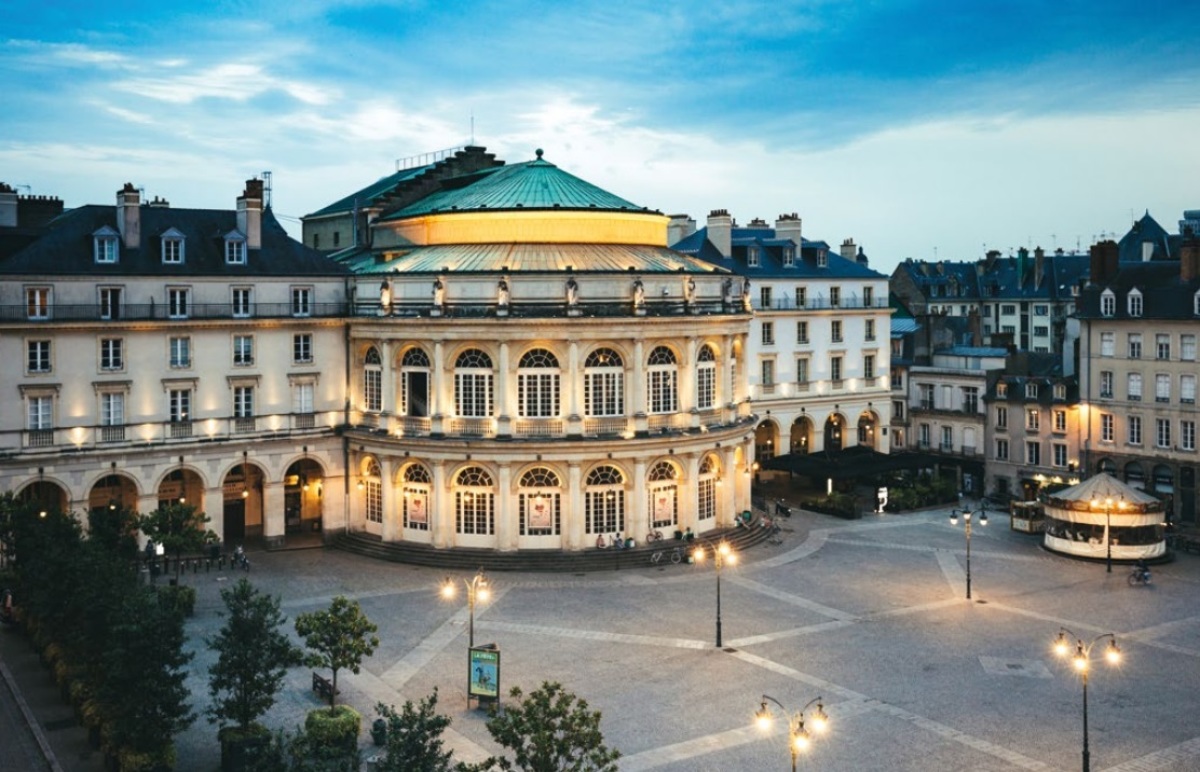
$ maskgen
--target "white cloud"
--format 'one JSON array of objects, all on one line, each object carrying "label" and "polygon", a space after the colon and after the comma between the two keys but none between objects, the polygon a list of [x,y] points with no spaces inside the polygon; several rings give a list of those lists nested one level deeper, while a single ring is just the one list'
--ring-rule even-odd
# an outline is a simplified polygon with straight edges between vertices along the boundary
[{"label": "white cloud", "polygon": [[204,98],[222,99],[244,102],[273,90],[281,90],[305,104],[317,106],[328,104],[335,95],[333,90],[303,81],[280,78],[267,73],[261,66],[251,63],[227,62],[189,73],[142,75],[113,83],[113,88],[147,98],[175,104],[188,104]]}]

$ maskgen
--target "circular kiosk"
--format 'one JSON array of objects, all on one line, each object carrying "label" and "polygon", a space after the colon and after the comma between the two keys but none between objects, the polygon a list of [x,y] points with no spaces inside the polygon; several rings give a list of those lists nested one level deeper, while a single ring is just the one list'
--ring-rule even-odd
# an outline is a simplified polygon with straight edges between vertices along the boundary
[{"label": "circular kiosk", "polygon": [[1127,561],[1157,558],[1166,554],[1163,523],[1164,504],[1156,498],[1124,483],[1108,474],[1100,473],[1074,486],[1041,497],[1045,515],[1044,547],[1053,552],[1082,558]]}]

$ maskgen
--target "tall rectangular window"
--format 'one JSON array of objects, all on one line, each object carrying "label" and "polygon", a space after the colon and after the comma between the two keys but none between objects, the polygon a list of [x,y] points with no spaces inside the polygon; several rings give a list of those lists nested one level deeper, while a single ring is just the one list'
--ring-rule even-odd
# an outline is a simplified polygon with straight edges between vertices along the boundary
[{"label": "tall rectangular window", "polygon": [[53,428],[52,420],[53,402],[53,396],[30,396],[28,400],[28,428],[32,431],[45,431]]},{"label": "tall rectangular window", "polygon": [[831,340],[836,343],[843,342],[843,323],[839,320],[831,320]]},{"label": "tall rectangular window", "polygon": [[[365,409],[371,412],[378,412],[382,410],[382,371],[378,368],[367,368],[364,372],[364,392],[363,396]],[[459,415],[471,415],[461,413]]]},{"label": "tall rectangular window", "polygon": [[121,305],[122,293],[122,289],[118,287],[104,287],[99,289],[100,318],[103,320],[114,320],[120,318],[122,309]]},{"label": "tall rectangular window", "polygon": [[843,358],[840,356],[832,356],[830,362],[830,373],[831,380],[836,381],[842,380],[843,374]]},{"label": "tall rectangular window", "polygon": [[810,378],[809,371],[809,360],[806,358],[796,359],[796,383],[807,384]]},{"label": "tall rectangular window", "polygon": [[183,243],[182,239],[176,238],[164,238],[162,241],[162,262],[165,264],[181,264],[183,261]]},{"label": "tall rectangular window", "polygon": [[1053,413],[1053,431],[1059,433],[1065,433],[1067,430],[1067,412],[1064,410],[1055,410]]},{"label": "tall rectangular window", "polygon": [[244,318],[252,316],[252,305],[251,301],[252,295],[251,288],[247,287],[236,287],[232,289],[232,315],[236,318]]},{"label": "tall rectangular window", "polygon": [[293,287],[291,291],[292,298],[291,303],[293,316],[302,317],[310,316],[312,313],[312,289],[309,287]]},{"label": "tall rectangular window", "polygon": [[696,371],[697,381],[697,408],[701,410],[711,409],[715,406],[716,376],[717,371],[715,363],[701,362]]},{"label": "tall rectangular window", "polygon": [[1142,355],[1142,333],[1130,333],[1128,336],[1128,357],[1131,359],[1140,359]]},{"label": "tall rectangular window", "polygon": [[1114,393],[1113,388],[1114,375],[1112,371],[1101,371],[1100,376],[1100,398],[1112,398]]},{"label": "tall rectangular window", "polygon": [[297,364],[304,364],[313,362],[313,342],[311,333],[298,333],[293,336],[293,362]]},{"label": "tall rectangular window", "polygon": [[1194,404],[1196,400],[1196,390],[1197,376],[1193,374],[1185,374],[1180,376],[1180,402],[1187,404]]},{"label": "tall rectangular window", "polygon": [[830,288],[830,305],[832,308],[836,308],[840,307],[840,287],[835,286]]},{"label": "tall rectangular window", "polygon": [[863,305],[868,308],[873,307],[874,303],[873,291],[873,287],[869,286],[863,286]]},{"label": "tall rectangular window", "polygon": [[795,287],[795,304],[797,309],[802,309],[806,308],[807,302],[807,294],[806,287]]},{"label": "tall rectangular window", "polygon": [[238,265],[246,263],[246,242],[241,239],[228,239],[225,243],[225,258],[227,264],[236,264]]},{"label": "tall rectangular window", "polygon": [[1127,422],[1128,443],[1132,445],[1141,445],[1143,441],[1142,432],[1142,419],[1138,416],[1129,416]]},{"label": "tall rectangular window", "polygon": [[1026,443],[1026,458],[1025,460],[1028,465],[1040,465],[1040,443],[1031,441]]},{"label": "tall rectangular window", "polygon": [[1196,350],[1196,334],[1182,334],[1180,337],[1180,358],[1184,361],[1195,361],[1197,357]]},{"label": "tall rectangular window", "polygon": [[457,414],[462,417],[489,417],[492,412],[492,386],[493,376],[487,373],[459,372],[455,373],[456,390],[455,390]]},{"label": "tall rectangular window", "polygon": [[1196,422],[1192,420],[1182,420],[1180,424],[1181,433],[1180,431],[1181,449],[1187,451],[1196,451]]},{"label": "tall rectangular window", "polygon": [[796,329],[797,343],[805,344],[809,342],[809,327],[807,321],[798,321]]},{"label": "tall rectangular window", "polygon": [[248,418],[254,416],[254,386],[235,386],[233,393],[233,406],[235,418]]},{"label": "tall rectangular window", "polygon": [[105,392],[100,394],[100,411],[101,425],[106,427],[120,426],[125,423],[124,411],[125,395],[119,392]]},{"label": "tall rectangular window", "polygon": [[190,296],[190,290],[186,288],[169,288],[167,292],[168,298],[168,317],[174,319],[183,319],[188,317]]},{"label": "tall rectangular window", "polygon": [[1040,427],[1040,410],[1036,408],[1026,409],[1026,430],[1038,430]]},{"label": "tall rectangular window", "polygon": [[1169,360],[1171,356],[1170,351],[1170,334],[1156,334],[1156,359],[1161,360]]},{"label": "tall rectangular window", "polygon": [[970,414],[974,414],[978,413],[979,400],[978,387],[962,387],[963,405],[963,411]]},{"label": "tall rectangular window", "polygon": [[761,329],[761,339],[763,345],[773,345],[775,341],[774,338],[774,326],[772,322],[763,322]]},{"label": "tall rectangular window", "polygon": [[768,310],[772,308],[773,304],[773,298],[772,287],[768,286],[760,287],[760,308],[764,310]]},{"label": "tall rectangular window", "polygon": [[190,421],[192,417],[190,407],[192,393],[190,389],[173,389],[168,392],[169,400],[169,420],[173,423],[179,423]]},{"label": "tall rectangular window", "polygon": [[996,439],[996,448],[995,455],[997,460],[1007,461],[1009,457],[1009,441],[1006,439]]},{"label": "tall rectangular window", "polygon": [[775,382],[775,360],[767,359],[761,361],[761,382],[764,387],[773,386]]},{"label": "tall rectangular window", "polygon": [[1053,444],[1053,465],[1058,468],[1065,468],[1068,464],[1068,449],[1067,445],[1060,443]]},{"label": "tall rectangular window", "polygon": [[108,338],[100,340],[100,366],[101,370],[120,370],[124,368],[123,357],[123,340],[119,338]]},{"label": "tall rectangular window", "polygon": [[1101,440],[1105,442],[1114,442],[1114,417],[1110,414],[1101,414],[1100,418],[1101,430]]},{"label": "tall rectangular window", "polygon": [[1141,373],[1128,373],[1127,378],[1127,398],[1131,401],[1140,401],[1142,398],[1142,377]]},{"label": "tall rectangular window", "polygon": [[249,366],[254,364],[254,338],[250,335],[235,335],[233,338],[233,364],[236,366]]},{"label": "tall rectangular window", "polygon": [[1115,333],[1111,332],[1101,332],[1101,357],[1113,357],[1115,354]]},{"label": "tall rectangular window", "polygon": [[941,450],[944,452],[953,452],[953,426],[943,426],[942,429]]},{"label": "tall rectangular window", "polygon": [[37,373],[42,374],[51,372],[51,340],[32,340],[27,342],[27,372],[31,374]]},{"label": "tall rectangular window", "polygon": [[920,408],[924,410],[933,410],[935,406],[934,398],[934,385],[930,384],[919,384],[918,386],[920,397]]},{"label": "tall rectangular window", "polygon": [[310,414],[314,412],[314,384],[310,382],[300,382],[295,384],[293,394],[293,412],[300,414]]},{"label": "tall rectangular window", "polygon": [[869,381],[875,379],[875,355],[868,354],[863,356],[863,377]]},{"label": "tall rectangular window", "polygon": [[1159,418],[1156,421],[1156,446],[1159,448],[1170,448],[1171,444],[1171,422],[1169,419]]},{"label": "tall rectangular window", "polygon": [[1007,420],[1008,412],[1007,407],[999,406],[996,409],[996,427],[999,429],[1007,429]]},{"label": "tall rectangular window", "polygon": [[191,360],[190,337],[171,337],[169,340],[169,364],[172,369],[191,368]]},{"label": "tall rectangular window", "polygon": [[677,411],[677,397],[676,371],[671,367],[670,369],[652,369],[647,372],[648,402],[649,413],[660,414],[673,413]]},{"label": "tall rectangular window", "polygon": [[1169,374],[1156,374],[1155,383],[1155,396],[1156,402],[1163,403],[1168,403],[1170,400],[1170,390],[1171,378]]},{"label": "tall rectangular window", "polygon": [[864,336],[866,341],[874,341],[876,338],[876,333],[875,320],[869,319],[865,321],[865,331]]},{"label": "tall rectangular window", "polygon": [[50,314],[50,289],[47,287],[32,287],[26,289],[26,298],[27,318],[31,320],[39,320],[48,319]]}]

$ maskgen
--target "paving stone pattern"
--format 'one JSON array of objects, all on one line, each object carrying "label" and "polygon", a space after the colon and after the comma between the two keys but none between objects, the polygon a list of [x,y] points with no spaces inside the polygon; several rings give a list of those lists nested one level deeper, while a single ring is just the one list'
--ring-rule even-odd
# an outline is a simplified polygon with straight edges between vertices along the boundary
[{"label": "paving stone pattern", "polygon": [[[475,642],[496,642],[502,651],[501,687],[535,688],[544,680],[558,680],[603,712],[605,738],[624,753],[621,770],[773,770],[789,768],[785,721],[764,736],[752,720],[764,692],[794,710],[820,694],[831,718],[830,732],[815,739],[801,767],[831,770],[1072,770],[1081,767],[1081,688],[1078,676],[1053,656],[1050,644],[1062,625],[1086,639],[1115,631],[1126,656],[1117,669],[1097,662],[1088,687],[1092,769],[1126,772],[1200,770],[1200,601],[1200,555],[1155,567],[1152,586],[1130,588],[1124,567],[1077,562],[1043,552],[1033,537],[1008,530],[1006,516],[972,532],[972,601],[965,600],[965,535],[940,511],[848,521],[797,511],[783,545],[758,545],[721,574],[723,649],[715,645],[716,578],[711,566],[668,565],[584,574],[491,574],[495,598],[476,609]],[[459,759],[473,761],[497,750],[483,726],[487,715],[466,700],[467,611],[465,601],[445,602],[436,594],[444,571],[376,561],[330,549],[256,554],[250,580],[281,597],[288,616],[323,607],[337,593],[356,598],[380,628],[381,647],[359,675],[340,674],[341,700],[364,712],[363,758],[371,756],[368,728],[377,702],[399,704],[439,688],[439,708],[454,720],[445,738]],[[194,657],[190,684],[199,710],[207,701],[206,670],[213,658],[202,642],[221,624],[219,590],[242,574],[199,574],[185,579],[198,589],[197,616],[187,624]],[[307,669],[293,671],[268,724],[293,728],[318,704]],[[177,739],[181,770],[215,770],[220,756],[213,728],[202,720]]]}]

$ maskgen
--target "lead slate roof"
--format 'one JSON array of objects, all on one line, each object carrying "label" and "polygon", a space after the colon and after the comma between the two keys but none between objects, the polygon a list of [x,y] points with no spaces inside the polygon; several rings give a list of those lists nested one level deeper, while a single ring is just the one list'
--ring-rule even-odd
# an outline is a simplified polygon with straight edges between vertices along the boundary
[{"label": "lead slate roof", "polygon": [[[88,275],[94,277],[136,275],[192,276],[314,276],[347,274],[346,269],[320,253],[289,237],[269,208],[262,212],[262,248],[247,250],[246,264],[228,265],[225,261],[225,236],[238,228],[236,211],[140,206],[141,245],[137,248],[129,249],[119,240],[118,262],[101,264],[95,261],[94,234],[107,226],[114,233],[117,229],[116,206],[86,205],[65,212],[50,223],[44,235],[29,245],[6,256],[0,254],[0,274]],[[162,264],[161,235],[174,228],[184,236],[184,262],[180,264]]]},{"label": "lead slate roof", "polygon": [[329,214],[346,212],[352,210],[355,206],[366,207],[373,205],[376,201],[392,191],[399,183],[416,177],[430,169],[434,165],[424,165],[398,171],[386,176],[367,186],[324,207],[308,216],[315,217]]},{"label": "lead slate roof", "polygon": [[598,210],[644,212],[650,211],[570,174],[542,159],[540,153],[537,160],[488,169],[446,181],[445,188],[381,218],[386,221],[437,213],[533,209]]},{"label": "lead slate roof", "polygon": [[[732,228],[730,245],[740,247],[759,246],[759,266],[753,267],[747,266],[744,256],[724,257],[708,238],[707,227],[700,229],[671,246],[676,250],[742,275],[768,278],[841,278],[884,279],[883,275],[854,261],[845,259],[822,240],[814,241],[802,238],[798,246],[791,238],[777,238],[773,228]],[[792,266],[784,266],[782,258],[783,246],[794,245],[798,247]],[[827,267],[817,267],[816,251],[826,251]]]},{"label": "lead slate roof", "polygon": [[[446,271],[458,273],[485,273],[558,272],[570,269],[577,273],[600,272],[668,273],[701,274],[726,273],[722,269],[667,248],[647,245],[589,244],[499,243],[434,245],[392,250],[347,250],[333,256],[340,264],[356,274],[408,273],[415,274],[432,274]],[[381,260],[386,255],[396,255],[392,260]]]}]

